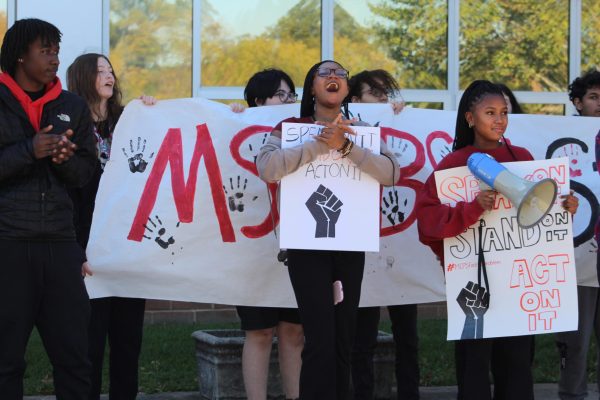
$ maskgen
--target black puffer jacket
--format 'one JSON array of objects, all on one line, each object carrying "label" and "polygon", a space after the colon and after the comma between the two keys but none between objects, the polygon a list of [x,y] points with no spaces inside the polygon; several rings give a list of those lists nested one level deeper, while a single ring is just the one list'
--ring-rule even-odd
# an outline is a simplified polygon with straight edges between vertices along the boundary
[{"label": "black puffer jacket", "polygon": [[90,111],[82,98],[63,90],[59,97],[47,103],[44,107],[40,127],[54,125],[51,133],[61,133],[70,128],[75,132],[71,139],[78,147],[72,158],[60,165],[54,164],[49,157],[37,160],[34,156],[32,141],[35,131],[22,107],[6,86],[0,84],[0,239],[37,240],[75,240],[73,222],[72,203],[67,192],[67,187],[78,187],[84,185],[91,177],[97,162]]}]

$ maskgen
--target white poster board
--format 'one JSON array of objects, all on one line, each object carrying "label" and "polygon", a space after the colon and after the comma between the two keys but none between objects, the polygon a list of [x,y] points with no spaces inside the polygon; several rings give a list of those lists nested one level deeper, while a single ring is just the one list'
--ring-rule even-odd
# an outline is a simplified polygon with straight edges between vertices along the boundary
[{"label": "white poster board", "polygon": [[[575,264],[571,215],[563,209],[558,198],[551,210],[540,223],[528,229],[521,229],[516,222],[516,207],[503,195],[497,194],[494,209],[483,214],[482,242],[489,285],[486,289],[484,277],[478,278],[478,258],[479,222],[468,228],[464,233],[453,238],[444,239],[444,249],[448,319],[448,340],[526,335],[565,331],[577,329],[578,312]],[[443,204],[453,205],[458,201],[473,201],[478,193],[478,181],[465,166],[436,172],[435,176],[438,195]],[[569,167],[567,157],[548,160],[504,163],[510,172],[529,181],[538,181],[545,178],[553,178],[558,185],[558,196],[569,193]],[[488,310],[484,305],[484,292],[490,294]]]},{"label": "white poster board", "polygon": [[[380,185],[374,178],[363,172],[348,158],[343,158],[335,149],[304,165],[281,180],[280,203],[281,216],[280,235],[280,244],[281,248],[301,249],[364,251],[379,251],[379,211]],[[313,141],[323,127],[315,124],[283,123],[282,128],[282,149],[298,146],[307,141]],[[380,127],[352,126],[356,135],[349,135],[349,139],[357,146],[365,148],[376,154],[380,152]]]}]

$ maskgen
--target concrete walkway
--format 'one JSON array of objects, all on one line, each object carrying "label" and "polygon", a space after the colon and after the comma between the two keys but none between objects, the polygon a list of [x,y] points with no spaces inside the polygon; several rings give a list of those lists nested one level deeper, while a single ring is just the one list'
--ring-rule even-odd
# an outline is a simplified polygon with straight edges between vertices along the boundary
[{"label": "concrete walkway", "polygon": [[[445,387],[420,387],[421,400],[456,400],[456,386],[447,386]],[[176,392],[177,393],[141,394],[138,396],[138,400],[201,400],[200,395],[196,392]],[[534,388],[535,392],[535,399],[540,400],[559,400],[557,393],[557,384],[549,383],[543,384],[536,384]],[[589,392],[588,399],[599,399],[598,391],[594,383],[588,385]],[[55,396],[26,396],[24,400],[55,400]],[[101,400],[108,400],[107,396],[103,395]]]}]

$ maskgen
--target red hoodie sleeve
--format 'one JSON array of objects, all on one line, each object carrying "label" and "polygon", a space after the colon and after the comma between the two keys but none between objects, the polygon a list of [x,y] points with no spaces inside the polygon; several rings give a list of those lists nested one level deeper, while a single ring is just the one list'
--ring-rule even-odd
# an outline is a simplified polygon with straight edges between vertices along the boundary
[{"label": "red hoodie sleeve", "polygon": [[484,210],[476,200],[469,202],[459,202],[454,206],[441,204],[437,194],[434,172],[427,179],[423,188],[417,197],[416,204],[417,224],[419,236],[419,240],[424,244],[428,245],[441,260],[443,257],[443,239],[456,236],[460,234],[467,228],[476,222],[480,218]]}]

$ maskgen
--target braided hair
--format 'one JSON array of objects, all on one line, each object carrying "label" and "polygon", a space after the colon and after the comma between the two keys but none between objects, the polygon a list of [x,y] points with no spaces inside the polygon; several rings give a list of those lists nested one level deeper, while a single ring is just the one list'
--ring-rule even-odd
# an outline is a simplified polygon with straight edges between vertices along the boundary
[{"label": "braided hair", "polygon": [[497,85],[487,80],[475,80],[467,87],[462,96],[458,107],[455,131],[455,136],[452,149],[454,151],[458,150],[474,143],[475,135],[473,127],[469,127],[466,117],[466,112],[473,111],[473,107],[481,101],[485,97],[489,95],[497,95],[503,98],[503,92]]},{"label": "braided hair", "polygon": [[43,46],[57,45],[60,43],[62,34],[56,27],[48,22],[38,19],[33,18],[29,19],[22,19],[15,22],[6,32],[0,50],[0,69],[14,78],[16,70],[18,59],[24,56],[29,50],[30,45],[38,39],[40,39]]}]

